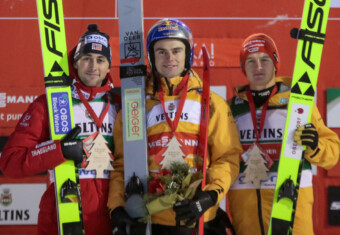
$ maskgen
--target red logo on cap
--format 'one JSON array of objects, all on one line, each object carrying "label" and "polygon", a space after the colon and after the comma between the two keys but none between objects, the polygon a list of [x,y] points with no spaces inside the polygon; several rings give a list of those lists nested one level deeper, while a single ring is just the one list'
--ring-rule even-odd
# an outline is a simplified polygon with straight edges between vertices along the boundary
[{"label": "red logo on cap", "polygon": [[102,51],[102,45],[97,43],[92,43],[92,48],[91,49],[93,50]]}]

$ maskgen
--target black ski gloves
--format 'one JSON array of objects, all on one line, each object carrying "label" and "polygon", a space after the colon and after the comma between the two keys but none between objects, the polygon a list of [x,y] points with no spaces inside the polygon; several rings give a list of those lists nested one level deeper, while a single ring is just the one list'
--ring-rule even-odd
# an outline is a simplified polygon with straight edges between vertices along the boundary
[{"label": "black ski gloves", "polygon": [[129,216],[123,207],[116,207],[111,213],[111,218],[113,225],[113,226],[117,228],[118,232],[114,234],[121,235],[127,235],[126,228],[127,225],[134,226],[132,225],[137,225],[137,221],[136,221]]},{"label": "black ski gloves", "polygon": [[198,191],[192,200],[184,200],[179,202],[174,205],[173,210],[175,211],[176,215],[176,221],[178,221],[183,220],[187,226],[193,225],[202,216],[206,210],[215,205],[217,201],[217,193],[214,191]]},{"label": "black ski gloves", "polygon": [[312,153],[317,147],[318,145],[318,133],[316,129],[312,123],[307,123],[309,124],[306,124],[297,128],[294,135],[294,142],[295,140],[298,145],[306,145],[306,151],[304,151],[308,154]]},{"label": "black ski gloves", "polygon": [[76,138],[81,131],[81,127],[77,126],[71,130],[62,140],[61,143],[61,147],[63,155],[66,159],[72,160],[76,163],[81,163],[83,160],[83,153],[84,155],[83,147],[83,143],[81,140],[77,139]]}]

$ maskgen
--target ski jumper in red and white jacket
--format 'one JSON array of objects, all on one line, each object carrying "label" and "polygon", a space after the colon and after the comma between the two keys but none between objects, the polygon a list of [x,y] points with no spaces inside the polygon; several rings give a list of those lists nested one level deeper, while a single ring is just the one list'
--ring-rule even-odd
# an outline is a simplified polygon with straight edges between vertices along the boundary
[{"label": "ski jumper in red and white jacket", "polygon": [[[46,97],[45,95],[41,95],[30,105],[19,121],[14,131],[9,138],[2,152],[0,160],[0,168],[6,177],[20,178],[34,175],[49,170],[51,183],[43,195],[40,202],[40,209],[38,219],[38,234],[58,234],[56,207],[53,169],[66,160],[63,156],[61,148],[60,141],[51,141],[50,138],[48,112]],[[89,171],[84,168],[82,168],[78,164],[85,234],[89,235],[106,234],[112,234],[112,227],[106,204],[107,200],[109,180],[109,172],[104,172],[104,178],[96,179],[96,174],[95,170]],[[101,87],[85,87],[82,83],[80,87],[85,97],[88,97],[88,102],[98,117],[109,102],[105,95],[111,97],[109,110],[104,119],[103,124],[99,131],[105,138],[112,153],[114,152],[113,139],[113,130],[114,124],[119,107],[119,98],[113,96],[110,91],[112,87],[112,80],[109,73],[106,77],[106,83]],[[81,126],[81,132],[77,137],[83,139],[97,131],[97,127],[93,120],[89,117],[85,107],[80,100],[74,85],[76,83],[81,83],[75,74],[73,66],[70,66],[70,77],[73,77],[72,94],[72,105],[75,125]]]},{"label": "ski jumper in red and white jacket", "polygon": [[[261,181],[260,188],[256,189],[252,182],[244,182],[246,165],[242,159],[240,162],[240,172],[236,180],[232,186],[228,194],[233,225],[237,235],[246,235],[251,234],[255,235],[267,234],[273,201],[273,196],[276,183],[277,173],[283,135],[285,127],[287,112],[287,105],[289,101],[291,78],[286,77],[280,77],[275,79],[279,91],[270,98],[263,129],[259,142],[260,147],[275,161],[268,172],[269,180]],[[312,208],[313,204],[313,196],[311,164],[328,169],[337,163],[339,156],[339,140],[336,134],[328,128],[325,125],[315,104],[312,111],[311,123],[316,127],[319,137],[318,145],[314,152],[304,155],[306,160],[302,170],[300,187],[294,223],[293,234],[304,235],[309,235],[313,234]],[[256,138],[246,93],[250,86],[239,86],[236,90],[236,96],[228,101],[238,129],[241,143],[244,150],[245,151],[253,144]],[[256,116],[260,115],[262,111],[262,107],[256,109]]]}]

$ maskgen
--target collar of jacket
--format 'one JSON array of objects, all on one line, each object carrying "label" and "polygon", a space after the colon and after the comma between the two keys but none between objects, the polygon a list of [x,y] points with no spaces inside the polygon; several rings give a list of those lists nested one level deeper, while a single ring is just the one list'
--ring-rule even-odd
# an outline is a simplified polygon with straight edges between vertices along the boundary
[{"label": "collar of jacket", "polygon": [[[198,75],[194,70],[189,71],[188,91],[192,90],[193,89],[198,89],[203,87],[203,83],[199,76]],[[151,76],[149,76],[147,81],[146,84],[146,94],[153,96],[153,86],[154,78]],[[182,81],[183,77],[173,77],[175,78],[171,78],[169,82],[170,87],[173,86],[173,89],[177,89],[176,88],[179,84]],[[163,77],[159,79],[161,83],[160,85],[162,86],[163,90],[166,95],[169,95],[169,88],[164,77]],[[154,95],[158,97],[157,93]]]},{"label": "collar of jacket", "polygon": [[[287,77],[281,76],[283,77],[276,77],[275,80],[276,84],[278,85],[279,89],[277,93],[278,94],[283,97],[287,97],[287,103],[290,92],[292,78],[291,77]],[[240,85],[235,88],[235,95],[240,98],[244,100],[248,101],[247,96],[247,89],[249,89],[249,84],[245,85]],[[274,96],[270,99],[272,100],[274,99],[275,101],[276,97]]]}]

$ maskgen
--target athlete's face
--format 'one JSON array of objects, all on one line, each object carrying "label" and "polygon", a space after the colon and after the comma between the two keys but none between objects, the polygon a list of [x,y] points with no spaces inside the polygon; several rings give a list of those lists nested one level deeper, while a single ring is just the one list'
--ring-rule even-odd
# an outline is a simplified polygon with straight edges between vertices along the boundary
[{"label": "athlete's face", "polygon": [[182,41],[175,39],[163,39],[158,41],[154,44],[155,62],[155,66],[158,72],[161,75],[169,79],[180,76],[183,71],[185,67],[185,45]]},{"label": "athlete's face", "polygon": [[110,70],[109,65],[109,63],[106,57],[100,54],[93,53],[89,53],[82,56],[81,57],[74,65],[74,67],[77,71],[78,75],[80,79],[86,86],[93,87],[97,87],[101,86],[103,81]]},{"label": "athlete's face", "polygon": [[268,54],[263,52],[256,52],[258,53],[253,53],[247,56],[246,60],[245,61],[245,70],[247,78],[249,82],[250,89],[253,90],[262,90],[270,87],[274,85],[275,85],[275,72],[276,70],[274,64],[272,60]]}]

